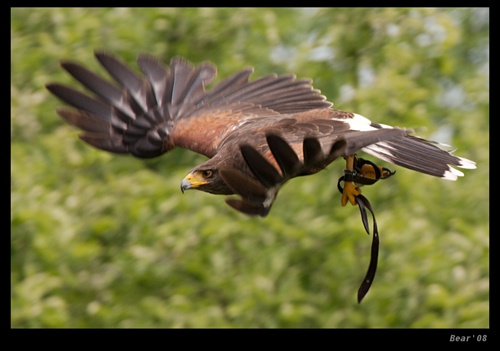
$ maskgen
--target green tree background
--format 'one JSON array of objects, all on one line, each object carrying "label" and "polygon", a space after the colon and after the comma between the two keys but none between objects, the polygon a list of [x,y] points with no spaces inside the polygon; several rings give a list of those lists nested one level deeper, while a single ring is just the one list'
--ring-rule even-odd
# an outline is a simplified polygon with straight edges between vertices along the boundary
[{"label": "green tree background", "polygon": [[[489,328],[489,9],[105,9],[49,9],[11,9],[11,326],[16,327],[312,327]],[[187,171],[205,158],[179,148],[158,159],[145,161],[128,156],[115,156],[89,147],[77,138],[77,131],[58,118],[54,110],[62,105],[43,88],[46,83],[56,81],[77,85],[59,68],[60,59],[74,59],[103,72],[93,58],[93,49],[106,49],[134,67],[137,53],[148,52],[167,63],[173,55],[182,55],[196,64],[207,59],[217,64],[219,80],[247,66],[255,66],[254,78],[274,72],[283,73],[295,72],[299,78],[314,78],[314,84],[337,108],[362,114],[377,122],[413,128],[422,136],[455,146],[458,155],[477,161],[478,168],[456,182],[447,182],[387,164],[398,172],[395,177],[364,190],[375,209],[380,228],[381,242],[378,274],[371,290],[359,306],[355,294],[368,265],[371,238],[364,233],[357,207],[341,208],[336,182],[344,166],[339,160],[318,175],[296,179],[284,187],[268,218],[249,218],[230,209],[221,198],[198,192],[179,193],[180,181]]]}]

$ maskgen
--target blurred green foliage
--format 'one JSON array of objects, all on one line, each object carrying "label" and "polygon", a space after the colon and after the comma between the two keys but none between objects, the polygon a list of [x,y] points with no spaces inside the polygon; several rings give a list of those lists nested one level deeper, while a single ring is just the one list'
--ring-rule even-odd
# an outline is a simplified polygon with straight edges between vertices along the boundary
[{"label": "blurred green foliage", "polygon": [[[16,327],[314,327],[489,328],[489,9],[208,9],[33,9],[11,9],[11,326]],[[62,105],[43,88],[51,81],[72,82],[59,66],[59,59],[74,59],[102,72],[93,58],[93,49],[107,49],[134,67],[137,53],[149,52],[167,63],[172,56],[181,55],[196,63],[209,59],[218,65],[220,79],[250,65],[255,67],[254,78],[271,73],[295,72],[299,78],[309,77],[337,108],[361,113],[377,122],[415,128],[419,135],[453,145],[458,155],[477,161],[478,168],[456,182],[447,182],[399,168],[395,177],[363,190],[375,209],[382,239],[377,278],[362,304],[356,303],[356,292],[368,265],[371,239],[364,233],[357,207],[341,208],[336,182],[344,165],[339,160],[316,176],[297,179],[284,187],[268,218],[250,218],[231,210],[220,197],[197,192],[179,193],[179,182],[188,170],[204,160],[202,156],[178,149],[160,158],[146,161],[97,151],[78,140],[76,131],[58,118],[54,110]]]}]

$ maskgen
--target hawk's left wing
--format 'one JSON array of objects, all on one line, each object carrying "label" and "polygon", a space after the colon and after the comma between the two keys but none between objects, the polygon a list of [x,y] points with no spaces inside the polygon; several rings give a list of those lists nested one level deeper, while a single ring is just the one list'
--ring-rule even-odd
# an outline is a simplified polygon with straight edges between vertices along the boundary
[{"label": "hawk's left wing", "polygon": [[240,195],[242,199],[229,198],[225,200],[230,206],[241,212],[251,215],[266,216],[270,209],[281,187],[289,180],[299,176],[309,175],[319,172],[332,162],[339,157],[345,157],[352,154],[364,146],[382,139],[393,139],[404,133],[404,130],[382,130],[368,133],[354,132],[348,133],[349,137],[339,136],[326,153],[318,137],[305,137],[301,143],[300,156],[294,149],[298,144],[292,145],[279,135],[268,133],[266,139],[269,149],[264,153],[259,152],[253,147],[244,143],[240,148],[243,158],[253,174],[254,178],[236,169],[221,169],[220,173],[226,183],[236,194]]}]

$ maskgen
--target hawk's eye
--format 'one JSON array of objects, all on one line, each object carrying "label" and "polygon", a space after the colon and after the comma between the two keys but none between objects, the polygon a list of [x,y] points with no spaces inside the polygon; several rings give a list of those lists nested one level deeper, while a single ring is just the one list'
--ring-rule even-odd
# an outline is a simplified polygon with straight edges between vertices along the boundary
[{"label": "hawk's eye", "polygon": [[210,178],[213,174],[214,173],[210,170],[206,170],[202,171],[202,174],[204,178]]}]

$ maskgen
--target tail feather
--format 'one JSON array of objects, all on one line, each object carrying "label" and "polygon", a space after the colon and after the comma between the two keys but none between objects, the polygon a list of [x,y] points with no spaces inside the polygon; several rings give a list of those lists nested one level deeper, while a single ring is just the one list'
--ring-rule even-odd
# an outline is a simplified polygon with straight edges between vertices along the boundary
[{"label": "tail feather", "polygon": [[407,135],[402,138],[388,141],[378,142],[363,148],[363,151],[384,160],[406,168],[426,174],[450,180],[455,180],[464,174],[462,172],[452,167],[453,166],[464,168],[476,168],[475,163],[467,159],[461,158],[453,155],[449,152],[439,147],[440,144],[410,135]]}]

